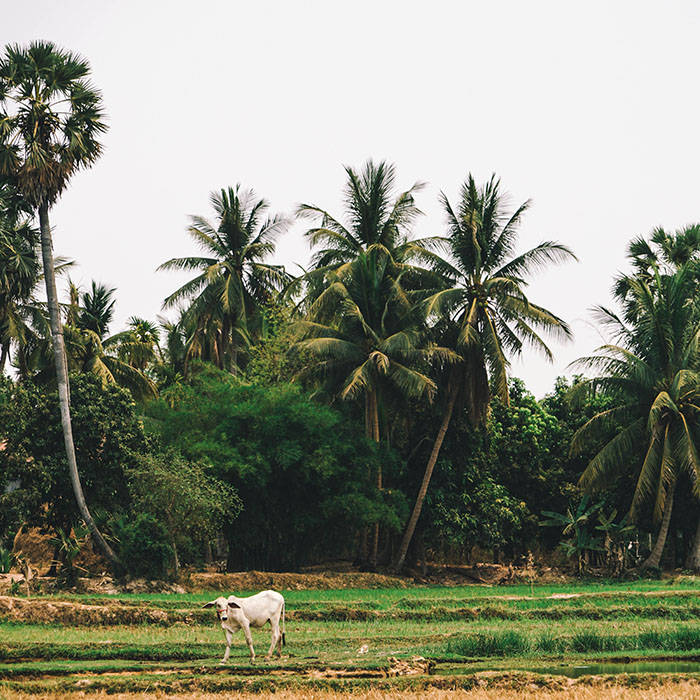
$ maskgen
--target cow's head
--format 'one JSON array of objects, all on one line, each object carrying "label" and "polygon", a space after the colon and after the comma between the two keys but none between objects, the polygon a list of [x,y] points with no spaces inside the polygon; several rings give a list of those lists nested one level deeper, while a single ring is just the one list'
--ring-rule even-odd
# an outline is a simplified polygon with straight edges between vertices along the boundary
[{"label": "cow's head", "polygon": [[222,621],[226,621],[228,617],[228,610],[230,609],[239,608],[240,606],[234,602],[230,602],[224,597],[220,597],[215,600],[207,603],[202,608],[216,607],[217,617]]}]

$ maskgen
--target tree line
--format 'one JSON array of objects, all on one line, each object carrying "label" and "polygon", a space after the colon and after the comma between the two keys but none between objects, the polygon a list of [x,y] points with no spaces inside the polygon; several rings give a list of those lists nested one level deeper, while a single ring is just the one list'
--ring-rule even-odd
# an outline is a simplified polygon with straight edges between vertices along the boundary
[{"label": "tree line", "polygon": [[[225,553],[228,568],[295,568],[324,558],[352,555],[371,569],[435,557],[468,560],[476,545],[498,560],[557,545],[561,534],[542,527],[541,514],[580,510],[563,536],[579,541],[577,554],[600,547],[593,528],[642,542],[643,567],[660,567],[663,553],[695,570],[699,565],[697,424],[700,317],[697,304],[700,227],[654,231],[629,243],[630,270],[613,282],[614,307],[596,307],[596,319],[612,341],[578,363],[583,374],[558,384],[540,403],[509,373],[511,360],[528,345],[550,358],[549,338],[571,339],[568,323],[527,296],[532,275],[576,258],[572,250],[555,240],[518,253],[518,227],[531,202],[511,208],[496,175],[481,184],[468,174],[455,202],[440,194],[446,224],[441,236],[415,238],[420,182],[401,192],[392,163],[368,161],[361,168],[347,166],[341,213],[305,202],[291,217],[270,213],[269,202],[239,185],[211,193],[212,219],[192,215],[187,231],[201,254],[167,260],[158,269],[186,271],[192,277],[163,301],[176,320],[131,318],[123,331],[109,334],[117,292],[95,280],[86,291],[68,282],[68,298],[58,297],[56,275],[70,275],[71,261],[54,256],[49,214],[74,173],[98,160],[105,126],[100,93],[90,84],[88,62],[47,42],[7,47],[0,65],[0,370],[12,370],[0,386],[0,536],[7,541],[25,523],[67,533],[82,520],[113,570],[160,575]],[[299,218],[310,222],[305,235],[314,251],[309,268],[297,277],[270,261],[278,238]],[[595,526],[582,495],[594,495],[601,525]]]}]

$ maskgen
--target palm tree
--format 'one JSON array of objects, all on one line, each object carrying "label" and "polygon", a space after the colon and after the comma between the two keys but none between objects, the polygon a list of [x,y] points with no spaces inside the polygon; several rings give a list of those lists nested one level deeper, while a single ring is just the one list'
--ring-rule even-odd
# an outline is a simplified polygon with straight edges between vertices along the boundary
[{"label": "palm tree", "polygon": [[648,241],[643,235],[636,238],[628,245],[628,255],[634,267],[636,276],[641,276],[650,281],[654,276],[654,270],[659,269],[663,272],[672,272],[693,261],[697,262],[700,251],[700,224],[690,224],[671,233],[659,226],[652,231]]},{"label": "palm tree", "polygon": [[13,345],[19,347],[23,345],[27,337],[26,306],[30,302],[35,287],[40,277],[40,265],[38,252],[39,240],[37,232],[18,206],[17,197],[5,185],[0,190],[0,375],[2,375]]},{"label": "palm tree", "polygon": [[[615,297],[622,303],[626,323],[631,324],[635,323],[637,310],[633,295],[630,291],[630,281],[639,278],[648,283],[651,290],[655,293],[655,280],[658,272],[662,275],[672,275],[684,266],[688,266],[693,270],[688,282],[688,301],[693,303],[695,317],[700,322],[700,297],[698,293],[700,286],[700,223],[685,226],[673,232],[667,232],[663,227],[658,227],[653,230],[648,240],[642,236],[634,239],[628,247],[628,257],[631,261],[635,272],[634,276],[623,275],[618,278],[613,289]],[[696,570],[700,569],[700,517],[693,544],[686,560],[686,568]]]},{"label": "palm tree", "polygon": [[[69,372],[95,375],[104,385],[115,383],[129,390],[137,400],[142,400],[154,397],[157,392],[154,384],[144,371],[145,366],[136,366],[123,356],[125,342],[132,346],[132,356],[136,353],[134,334],[130,329],[112,336],[106,337],[109,323],[113,315],[115,302],[114,298],[115,290],[93,281],[89,292],[81,292],[77,286],[70,284],[70,303],[65,305],[67,320],[63,330]],[[53,378],[50,368],[50,344],[45,321],[40,317],[34,319],[34,330],[25,350],[26,362],[34,382],[40,385],[51,385]]]},{"label": "palm tree", "polygon": [[281,290],[291,279],[281,266],[270,265],[264,262],[274,251],[276,238],[288,228],[289,220],[278,215],[263,220],[262,216],[269,207],[267,200],[257,199],[253,190],[242,191],[239,184],[235,189],[230,188],[211,194],[211,202],[217,217],[216,224],[198,216],[191,217],[192,224],[187,231],[209,257],[174,258],[161,265],[158,269],[197,271],[197,275],[168,297],[163,304],[166,309],[184,302],[189,303],[182,320],[191,331],[190,343],[193,355],[210,353],[210,357],[221,368],[236,373],[238,366],[238,349],[241,342],[246,343],[249,338],[249,324],[257,309],[257,305],[270,299],[275,291]]},{"label": "palm tree", "polygon": [[297,344],[297,350],[306,351],[321,362],[314,362],[301,375],[313,376],[333,382],[341,399],[365,396],[367,438],[379,442],[378,394],[382,382],[393,384],[405,394],[415,396],[434,392],[434,383],[427,376],[411,367],[416,359],[426,355],[419,348],[420,339],[413,304],[401,286],[400,272],[382,246],[375,246],[339,268],[331,276],[331,283],[314,302],[307,319],[297,322],[302,338]]},{"label": "palm tree", "polygon": [[390,255],[403,277],[403,287],[408,291],[435,288],[435,281],[425,267],[435,260],[434,250],[440,239],[436,237],[414,239],[410,237],[413,224],[422,213],[415,203],[415,194],[425,186],[419,181],[406,191],[395,194],[395,167],[385,162],[375,163],[371,159],[358,171],[349,166],[344,166],[347,177],[344,193],[344,223],[316,205],[300,204],[296,216],[315,219],[319,225],[308,230],[305,234],[313,248],[319,248],[312,257],[311,268],[289,285],[287,292],[294,293],[304,284],[305,297],[301,305],[307,307],[328,286],[333,271],[343,264],[350,262],[374,246],[380,246]]},{"label": "palm tree", "polygon": [[102,339],[105,335],[108,327],[113,318],[116,301],[114,297],[116,289],[108,287],[93,280],[90,291],[82,293],[79,316],[75,324],[85,330],[93,331]]},{"label": "palm tree", "polygon": [[168,388],[181,383],[187,374],[187,355],[188,351],[186,333],[183,328],[181,321],[173,322],[159,316],[158,320],[160,327],[164,333],[163,348],[158,350],[162,360],[153,366],[153,371],[160,389]]},{"label": "palm tree", "polygon": [[415,246],[407,237],[414,220],[422,213],[415,205],[414,194],[423,188],[424,184],[419,182],[395,197],[395,167],[385,162],[376,164],[370,159],[359,172],[348,166],[344,166],[347,177],[344,194],[347,224],[343,224],[324,210],[314,205],[301,204],[296,211],[299,216],[318,220],[319,226],[308,230],[306,234],[312,247],[322,246],[312,257],[312,269],[325,271],[351,261],[371,246],[381,245],[398,261],[404,261]]},{"label": "palm tree", "polygon": [[424,304],[424,313],[443,333],[442,345],[452,349],[457,359],[448,366],[444,394],[445,406],[442,421],[432,448],[422,481],[394,566],[397,570],[402,566],[419,517],[437,459],[455,409],[458,404],[465,404],[470,418],[475,423],[483,422],[492,393],[508,404],[507,370],[509,366],[507,354],[520,354],[524,345],[529,344],[549,358],[552,354],[539,333],[545,331],[561,338],[570,338],[569,326],[550,311],[529,301],[525,293],[528,275],[544,267],[576,257],[567,247],[555,242],[547,241],[526,252],[514,257],[518,224],[530,204],[528,200],[512,213],[507,212],[505,199],[500,191],[500,182],[494,174],[484,186],[478,187],[471,173],[461,189],[459,204],[455,210],[443,193],[441,199],[447,218],[448,234],[444,241],[452,260],[435,258],[434,269],[443,278],[445,288],[430,296]]},{"label": "palm tree", "polygon": [[117,342],[117,356],[133,367],[143,372],[147,367],[163,360],[163,356],[159,344],[159,330],[157,324],[133,315],[128,321],[126,330],[112,337],[113,342]]},{"label": "palm tree", "polygon": [[596,370],[598,375],[581,385],[581,390],[603,390],[618,397],[617,405],[591,418],[573,437],[572,452],[578,452],[591,442],[605,438],[605,444],[589,463],[580,480],[580,485],[588,491],[596,491],[606,487],[614,477],[636,465],[638,470],[630,512],[631,517],[635,518],[648,498],[654,496],[654,518],[661,524],[652,552],[641,567],[658,567],[668,533],[677,479],[682,472],[688,475],[696,497],[700,496],[700,464],[695,444],[694,428],[700,409],[700,326],[694,308],[692,293],[696,284],[694,267],[687,263],[672,274],[663,275],[657,267],[652,280],[630,275],[625,281],[624,316],[620,317],[610,310],[599,306],[597,313],[600,321],[612,330],[618,343],[603,346],[592,356],[577,361],[580,366]]},{"label": "palm tree", "polygon": [[70,416],[69,381],[56,288],[49,211],[76,172],[93,164],[101,153],[102,148],[98,138],[106,129],[100,93],[88,83],[89,65],[85,60],[75,54],[57,48],[52,42],[32,42],[26,49],[16,45],[7,46],[0,62],[0,174],[12,179],[23,198],[38,215],[40,225],[43,266],[48,303],[63,431],[70,476],[78,507],[98,548],[114,568],[118,565],[117,557],[102,536],[92,518],[85,500],[76,462]]},{"label": "palm tree", "polygon": [[[367,439],[379,444],[380,438],[379,412],[383,394],[392,391],[404,397],[432,397],[435,387],[431,379],[414,367],[438,349],[423,349],[414,306],[401,285],[401,270],[383,245],[375,244],[349,262],[328,273],[329,285],[311,305],[308,318],[298,323],[302,338],[297,345],[298,350],[307,351],[315,361],[300,375],[316,377],[330,383],[332,391],[344,399],[364,398],[365,432]],[[370,557],[371,564],[376,564],[378,543],[378,526],[376,524]],[[379,468],[376,477],[376,487],[382,490],[382,472]]]}]

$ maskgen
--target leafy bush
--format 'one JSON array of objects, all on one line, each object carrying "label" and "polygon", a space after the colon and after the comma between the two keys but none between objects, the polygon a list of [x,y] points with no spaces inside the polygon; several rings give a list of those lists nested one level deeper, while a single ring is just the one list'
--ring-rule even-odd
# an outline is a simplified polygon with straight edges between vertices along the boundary
[{"label": "leafy bush", "polygon": [[357,435],[362,432],[339,411],[315,402],[296,386],[284,385],[265,387],[243,384],[231,375],[203,367],[184,384],[167,392],[147,407],[149,423],[165,447],[180,453],[186,463],[206,465],[208,474],[233,488],[240,498],[244,510],[227,515],[222,527],[229,544],[228,570],[262,569],[267,570],[290,570],[310,562],[346,555],[355,550],[357,532],[377,521],[392,531],[400,530],[408,514],[404,495],[394,489],[378,490],[367,476],[381,465],[388,484],[398,459]]},{"label": "leafy bush", "polygon": [[149,514],[139,514],[136,518],[123,524],[119,533],[120,545],[119,556],[128,573],[135,577],[154,578],[165,578],[170,568],[174,553],[164,526],[153,516]]},{"label": "leafy bush", "polygon": [[224,523],[233,521],[241,510],[241,502],[235,489],[210,475],[205,465],[187,461],[173,451],[139,456],[127,471],[134,507],[141,513],[149,513],[161,523],[168,536],[174,557],[174,570],[178,571],[180,564],[180,551],[186,540],[212,538]]}]

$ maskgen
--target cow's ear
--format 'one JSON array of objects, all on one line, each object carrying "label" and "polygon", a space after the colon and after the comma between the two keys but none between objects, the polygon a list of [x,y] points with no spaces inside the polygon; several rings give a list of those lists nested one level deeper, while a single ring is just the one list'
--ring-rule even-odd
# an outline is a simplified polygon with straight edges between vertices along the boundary
[{"label": "cow's ear", "polygon": [[234,602],[228,602],[228,607],[233,608],[239,608],[240,610],[240,605]]},{"label": "cow's ear", "polygon": [[204,608],[208,608],[212,607],[216,605],[216,601],[211,601],[202,606]]}]

